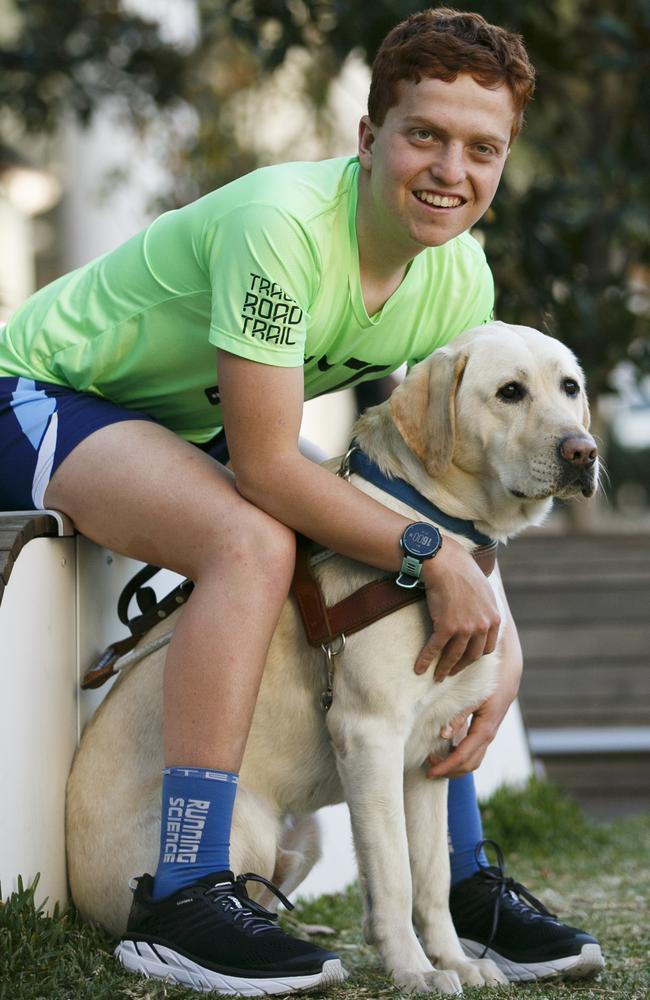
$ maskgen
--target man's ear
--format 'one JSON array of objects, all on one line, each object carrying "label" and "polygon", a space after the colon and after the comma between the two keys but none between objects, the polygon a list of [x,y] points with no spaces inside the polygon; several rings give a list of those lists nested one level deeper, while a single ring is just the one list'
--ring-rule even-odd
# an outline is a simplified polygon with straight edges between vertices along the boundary
[{"label": "man's ear", "polygon": [[467,354],[457,354],[448,349],[442,348],[414,367],[401,385],[395,389],[390,399],[390,407],[393,420],[407,446],[421,461],[432,478],[442,475],[449,466],[454,452],[456,428],[456,395],[467,361]]},{"label": "man's ear", "polygon": [[362,168],[368,170],[371,168],[375,135],[375,129],[369,117],[366,115],[360,119],[358,130],[358,155]]}]

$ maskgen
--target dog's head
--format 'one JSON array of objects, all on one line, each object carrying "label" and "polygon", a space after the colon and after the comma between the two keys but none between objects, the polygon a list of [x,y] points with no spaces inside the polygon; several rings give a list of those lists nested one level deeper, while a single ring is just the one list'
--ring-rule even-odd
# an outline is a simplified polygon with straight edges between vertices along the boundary
[{"label": "dog's head", "polygon": [[597,444],[588,432],[589,412],[583,374],[573,353],[559,341],[530,328],[494,322],[467,332],[414,367],[389,400],[393,421],[411,452],[420,460],[430,478],[440,480],[453,467],[479,479],[494,501],[507,496],[522,502],[593,495],[598,483]]}]

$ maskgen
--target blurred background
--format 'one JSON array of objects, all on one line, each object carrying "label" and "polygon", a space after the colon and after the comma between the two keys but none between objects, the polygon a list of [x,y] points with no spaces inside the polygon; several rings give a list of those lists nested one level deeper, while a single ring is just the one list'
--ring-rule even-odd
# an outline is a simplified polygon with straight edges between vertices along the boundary
[{"label": "blurred background", "polygon": [[[603,490],[595,502],[558,506],[547,525],[513,545],[502,557],[503,572],[527,656],[522,701],[531,749],[538,764],[595,816],[608,816],[650,808],[650,229],[650,6],[646,0],[541,0],[516,4],[502,0],[472,0],[469,8],[523,36],[538,73],[538,87],[523,133],[512,150],[497,200],[473,233],[484,246],[496,279],[498,319],[540,327],[572,346],[587,371],[595,432],[606,460]],[[34,289],[124,241],[162,211],[182,205],[261,164],[355,153],[357,120],[364,113],[370,62],[382,37],[398,20],[427,5],[399,0],[347,3],[336,0],[65,0],[0,0],[0,322]],[[307,405],[304,432],[332,453],[343,450],[358,405],[352,390]]]}]

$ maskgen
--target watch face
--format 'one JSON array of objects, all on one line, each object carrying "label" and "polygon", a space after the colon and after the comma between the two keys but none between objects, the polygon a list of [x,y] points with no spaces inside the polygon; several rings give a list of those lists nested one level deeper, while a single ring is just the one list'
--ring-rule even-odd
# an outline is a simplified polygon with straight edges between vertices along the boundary
[{"label": "watch face", "polygon": [[441,535],[436,527],[422,522],[418,522],[407,527],[402,537],[403,547],[410,554],[422,558],[430,557],[436,553],[441,545]]}]

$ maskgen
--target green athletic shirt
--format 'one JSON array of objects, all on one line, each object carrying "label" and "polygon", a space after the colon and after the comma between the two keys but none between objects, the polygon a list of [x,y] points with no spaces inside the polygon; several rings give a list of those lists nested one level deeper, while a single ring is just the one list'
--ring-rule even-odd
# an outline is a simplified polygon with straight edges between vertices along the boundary
[{"label": "green athletic shirt", "polygon": [[439,247],[426,249],[413,260],[401,284],[379,312],[368,318],[362,299],[355,225],[359,168],[358,158],[338,158],[312,163],[288,163],[257,170],[182,208],[164,214],[123,245],[41,289],[15,312],[0,335],[0,375],[21,375],[99,394],[119,404],[147,412],[181,436],[196,443],[208,441],[222,425],[215,347],[257,362],[286,367],[304,366],[305,399],[391,372],[407,361],[413,364],[470,327],[487,322],[493,310],[493,281],[482,248],[467,232]]}]

